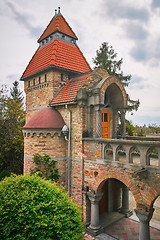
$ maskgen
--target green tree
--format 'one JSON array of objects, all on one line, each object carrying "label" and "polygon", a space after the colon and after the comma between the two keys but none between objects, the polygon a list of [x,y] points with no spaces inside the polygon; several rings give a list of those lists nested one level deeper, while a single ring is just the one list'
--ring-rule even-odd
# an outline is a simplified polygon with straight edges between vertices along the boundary
[{"label": "green tree", "polygon": [[10,89],[10,92],[11,98],[15,100],[15,99],[19,99],[20,102],[22,102],[24,98],[23,96],[23,92],[19,90],[18,86],[19,84],[19,82],[18,81],[14,81],[13,84],[13,88]]},{"label": "green tree", "polygon": [[9,240],[13,239],[18,240],[79,240],[85,239],[83,237],[83,225],[81,218],[80,210],[77,206],[67,195],[65,191],[61,188],[54,182],[47,181],[39,177],[26,175],[22,176],[13,176],[6,178],[0,182],[0,239],[5,239]]},{"label": "green tree", "polygon": [[14,98],[4,95],[4,91],[5,90],[1,89],[0,106],[1,106],[0,113],[0,143],[1,147],[0,152],[0,172],[3,170],[8,170],[15,173],[20,174],[22,173],[23,169],[23,155],[24,141],[21,127],[24,125],[25,113],[22,101],[23,100],[17,97]]},{"label": "green tree", "polygon": [[132,121],[126,120],[126,132],[129,136],[133,136],[133,134],[135,127],[133,125]]},{"label": "green tree", "polygon": [[[121,70],[121,66],[123,62],[123,60],[122,58],[118,60],[116,59],[117,57],[117,52],[116,54],[112,46],[108,46],[110,45],[106,42],[103,42],[99,49],[99,50],[96,51],[96,55],[94,59],[93,57],[93,62],[95,65],[95,67],[97,67],[105,69],[108,71],[109,75],[113,75],[117,77],[122,83],[124,86],[128,86],[129,83],[131,79],[131,75],[124,75],[123,71]],[[128,97],[128,111],[137,110],[138,108],[140,103],[139,100],[131,100],[129,96]]]}]

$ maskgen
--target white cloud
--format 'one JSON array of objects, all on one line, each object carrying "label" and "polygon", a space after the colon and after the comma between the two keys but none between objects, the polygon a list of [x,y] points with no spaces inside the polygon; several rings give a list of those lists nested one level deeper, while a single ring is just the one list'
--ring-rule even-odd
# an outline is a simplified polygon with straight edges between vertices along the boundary
[{"label": "white cloud", "polygon": [[[160,106],[159,99],[160,83],[159,79],[160,73],[159,63],[160,55],[160,35],[159,31],[160,17],[160,7],[159,0],[145,1],[147,0],[133,0],[129,1],[125,0],[99,0],[95,1],[91,0],[33,0],[0,0],[0,27],[1,37],[0,52],[1,56],[0,69],[1,69],[0,84],[5,83],[10,88],[14,80],[19,79],[26,67],[29,61],[38,47],[36,41],[40,36],[54,15],[55,8],[60,7],[63,15],[79,38],[78,44],[84,55],[93,67],[92,59],[102,42],[108,41],[118,54],[118,59],[123,58],[123,63],[122,68],[124,74],[132,74],[132,80],[127,90],[133,99],[140,99],[141,104],[139,110],[132,116],[128,117],[138,123],[153,123],[160,124]],[[21,83],[21,90],[24,84]]]}]

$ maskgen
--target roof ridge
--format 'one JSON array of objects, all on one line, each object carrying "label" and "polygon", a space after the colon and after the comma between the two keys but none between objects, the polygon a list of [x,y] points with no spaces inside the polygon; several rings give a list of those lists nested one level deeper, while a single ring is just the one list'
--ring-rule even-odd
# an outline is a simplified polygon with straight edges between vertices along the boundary
[{"label": "roof ridge", "polygon": [[76,45],[83,58],[87,64],[90,69],[91,71],[92,69],[89,64],[82,52],[78,46],[79,45]]},{"label": "roof ridge", "polygon": [[53,45],[52,49],[51,60],[50,65],[54,64],[56,57],[58,47],[59,41],[59,40],[60,39],[56,38]]}]

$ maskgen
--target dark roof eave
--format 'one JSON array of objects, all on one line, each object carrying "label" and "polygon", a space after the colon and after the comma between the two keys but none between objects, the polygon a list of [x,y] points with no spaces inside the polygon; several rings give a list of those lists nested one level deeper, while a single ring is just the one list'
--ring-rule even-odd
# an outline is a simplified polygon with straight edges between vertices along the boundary
[{"label": "dark roof eave", "polygon": [[74,105],[78,103],[74,101],[75,102],[64,102],[52,104],[49,103],[48,106],[50,107],[59,106],[66,105],[70,105],[74,104]]},{"label": "dark roof eave", "polygon": [[46,71],[53,68],[53,69],[57,69],[65,71],[70,72],[77,74],[82,74],[82,72],[80,72],[68,69],[55,66],[50,66],[48,67],[43,69],[38,71],[38,72],[32,74],[22,78],[20,78],[20,81],[24,81],[28,79],[29,78],[33,77]]},{"label": "dark roof eave", "polygon": [[74,37],[64,33],[61,31],[55,30],[57,31],[52,32],[52,33],[45,37],[40,40],[40,37],[37,41],[38,43],[42,42],[44,39],[50,37],[52,34],[57,33],[63,33],[63,34],[72,38],[76,40],[78,40],[78,38],[75,34],[76,37]]}]

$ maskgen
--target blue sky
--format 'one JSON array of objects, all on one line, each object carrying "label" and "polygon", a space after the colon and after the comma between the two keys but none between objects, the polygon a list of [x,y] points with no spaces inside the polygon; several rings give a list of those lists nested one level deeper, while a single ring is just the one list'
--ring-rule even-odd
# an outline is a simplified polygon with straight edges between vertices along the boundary
[{"label": "blue sky", "polygon": [[[133,112],[133,115],[127,113],[127,118],[133,121],[133,123],[139,125],[155,123],[160,126],[160,27],[160,0],[111,0],[33,0],[0,0],[0,30],[1,34],[0,43],[0,54],[1,58],[0,65],[0,85],[5,83],[9,89],[14,80],[18,80],[21,76],[31,58],[38,47],[37,41],[51,19],[54,15],[55,8],[61,7],[61,12],[78,37],[78,45],[93,68],[92,58],[95,57],[96,51],[100,47],[101,43],[107,41],[118,54],[118,59],[123,58],[123,62],[122,69],[125,74],[132,74],[132,80],[126,90],[132,99],[139,99],[141,104],[137,112]],[[23,84],[21,81],[20,88],[23,89]]]}]

